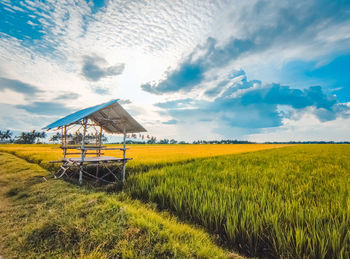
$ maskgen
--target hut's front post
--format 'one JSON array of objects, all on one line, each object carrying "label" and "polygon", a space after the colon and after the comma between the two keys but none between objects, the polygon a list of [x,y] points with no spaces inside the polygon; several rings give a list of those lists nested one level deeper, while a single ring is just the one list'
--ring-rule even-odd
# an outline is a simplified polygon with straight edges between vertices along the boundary
[{"label": "hut's front post", "polygon": [[122,179],[124,183],[125,179],[125,171],[126,163],[125,159],[126,155],[125,156],[126,150],[126,131],[124,128],[123,143],[123,172]]},{"label": "hut's front post", "polygon": [[[98,146],[97,153],[97,157],[100,157],[101,155],[102,138],[102,126],[100,126],[100,130],[99,135],[97,141],[98,141],[97,146]],[[97,181],[98,181],[99,169],[99,163],[97,163],[96,172],[96,176],[95,174],[96,180]]]},{"label": "hut's front post", "polygon": [[61,147],[63,151],[63,158],[65,158],[66,157],[65,152],[64,138],[64,134],[63,127],[61,127]]},{"label": "hut's front post", "polygon": [[102,134],[103,130],[101,125],[100,128],[100,130],[98,140],[98,147],[99,145],[98,153],[98,157],[100,157],[101,153],[102,139]]},{"label": "hut's front post", "polygon": [[83,165],[85,157],[85,139],[87,124],[87,118],[83,119],[83,133],[81,145],[81,159],[79,175],[79,184],[82,185]]},{"label": "hut's front post", "polygon": [[67,148],[66,150],[67,146],[67,127],[65,124],[63,133],[64,135],[62,136],[64,143],[64,145],[62,142],[63,150],[63,157],[66,158]]}]

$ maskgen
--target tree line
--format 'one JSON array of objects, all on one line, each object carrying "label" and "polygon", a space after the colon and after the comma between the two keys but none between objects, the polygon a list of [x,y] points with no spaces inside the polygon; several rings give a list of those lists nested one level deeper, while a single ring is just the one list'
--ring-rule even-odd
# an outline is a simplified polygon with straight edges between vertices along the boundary
[{"label": "tree line", "polygon": [[[14,133],[8,130],[1,131],[0,129],[0,143],[4,143],[27,144],[43,143],[43,141],[47,136],[46,132],[41,132],[34,130],[27,132],[23,132],[18,136],[12,137]],[[78,132],[73,133],[75,134],[67,134],[67,140],[68,144],[76,144],[82,142],[82,133]],[[95,142],[98,137],[98,134],[88,134],[84,137],[86,142]],[[49,138],[49,142],[57,143],[61,138],[61,133],[57,133]],[[102,134],[102,141],[107,141],[106,135]]]},{"label": "tree line", "polygon": [[[155,137],[151,136],[148,140],[133,140],[127,139],[125,144],[257,144],[255,142],[244,140],[198,140],[190,142],[182,141],[178,141],[174,139],[161,139],[159,140]],[[47,133],[34,130],[28,132],[23,132],[18,136],[13,137],[13,132],[10,130],[0,130],[0,143],[32,144],[37,143],[42,143],[42,140],[47,137]],[[280,141],[275,141],[273,142],[264,142],[264,144],[350,144],[350,141],[341,141],[337,142],[333,141],[290,141],[286,142]],[[82,138],[82,134],[80,132],[76,132],[73,134],[68,134],[67,137],[68,144],[77,144],[81,142]],[[57,143],[61,138],[61,133],[57,133],[49,138],[49,142]],[[87,134],[85,137],[86,142],[94,142],[98,136],[95,134]],[[108,140],[106,136],[102,134],[102,141],[105,142]],[[118,142],[114,142],[109,144],[121,144],[122,141]]]},{"label": "tree line", "polygon": [[39,132],[35,130],[33,130],[29,132],[23,132],[18,136],[16,136],[12,138],[13,134],[14,133],[9,130],[0,131],[0,142],[3,143],[8,143],[25,144],[29,144],[40,143],[40,139],[42,139],[46,138],[46,133],[44,132]]},{"label": "tree line", "polygon": [[[182,141],[178,141],[174,139],[163,139],[157,140],[156,138],[152,138],[152,139],[146,141],[128,140],[127,139],[126,144],[253,144],[256,142],[252,142],[243,140],[209,140],[211,141],[203,140],[198,140],[191,142]],[[114,144],[119,144],[123,142],[117,142]]]}]

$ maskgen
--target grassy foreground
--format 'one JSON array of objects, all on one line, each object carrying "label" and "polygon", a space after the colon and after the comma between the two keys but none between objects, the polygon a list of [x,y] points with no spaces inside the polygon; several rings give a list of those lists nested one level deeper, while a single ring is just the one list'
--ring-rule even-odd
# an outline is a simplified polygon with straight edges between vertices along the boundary
[{"label": "grassy foreground", "polygon": [[157,202],[160,208],[170,209],[183,218],[198,223],[219,234],[232,247],[250,255],[284,258],[350,258],[350,145],[299,145],[286,148],[204,159],[200,159],[186,164],[170,166],[140,174],[131,176],[127,182],[127,190],[132,196],[143,200]]},{"label": "grassy foreground", "polygon": [[73,257],[90,258],[108,258],[112,257],[133,258],[162,258],[166,257],[185,258],[193,257],[210,258],[236,257],[236,255],[225,251],[214,244],[209,236],[201,230],[179,222],[173,217],[165,213],[157,213],[152,207],[129,199],[124,193],[114,194],[99,193],[72,185],[60,180],[53,180],[48,177],[49,173],[37,165],[29,163],[10,154],[0,152],[0,254],[6,258],[45,258],[52,257],[69,258]]}]

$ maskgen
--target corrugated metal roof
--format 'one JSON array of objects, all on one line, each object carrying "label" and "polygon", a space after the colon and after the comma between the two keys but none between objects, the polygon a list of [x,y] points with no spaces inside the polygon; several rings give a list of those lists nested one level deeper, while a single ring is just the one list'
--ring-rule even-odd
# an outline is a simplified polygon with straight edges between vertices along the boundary
[{"label": "corrugated metal roof", "polygon": [[84,118],[88,118],[90,119],[102,127],[106,132],[113,133],[122,133],[124,132],[129,133],[146,132],[146,130],[126,111],[122,108],[118,102],[118,99],[115,99],[108,102],[81,110],[69,115],[54,122],[43,128],[48,130],[60,127],[78,122]]}]

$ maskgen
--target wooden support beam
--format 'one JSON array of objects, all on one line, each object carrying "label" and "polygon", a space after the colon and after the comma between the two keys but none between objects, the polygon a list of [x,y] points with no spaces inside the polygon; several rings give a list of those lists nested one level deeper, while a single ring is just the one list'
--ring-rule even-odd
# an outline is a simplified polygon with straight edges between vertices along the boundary
[{"label": "wooden support beam", "polygon": [[81,159],[79,175],[79,185],[82,185],[83,165],[83,164],[85,157],[85,149],[84,151],[85,143],[85,139],[87,124],[87,118],[84,118],[83,121],[83,133],[81,145]]},{"label": "wooden support beam", "polygon": [[[66,153],[66,155],[81,155],[81,152],[78,153],[78,152],[74,153]],[[85,151],[85,156],[88,155],[96,155],[96,153],[89,153]],[[99,153],[102,155],[104,155],[104,153]]]},{"label": "wooden support beam", "polygon": [[125,168],[126,164],[125,160],[126,150],[126,131],[124,127],[123,145],[123,167],[122,180],[124,183],[125,179]]},{"label": "wooden support beam", "polygon": [[[99,140],[98,146],[100,146],[101,148],[102,144],[102,130],[103,132],[102,126],[100,126],[100,130],[99,137],[98,142]],[[98,158],[101,154],[101,149],[99,149],[98,152]]]},{"label": "wooden support beam", "polygon": [[[67,126],[64,126],[64,144],[62,143],[63,146],[67,146]],[[66,153],[67,153],[66,149],[63,149],[63,157],[65,158],[66,157]]]}]

